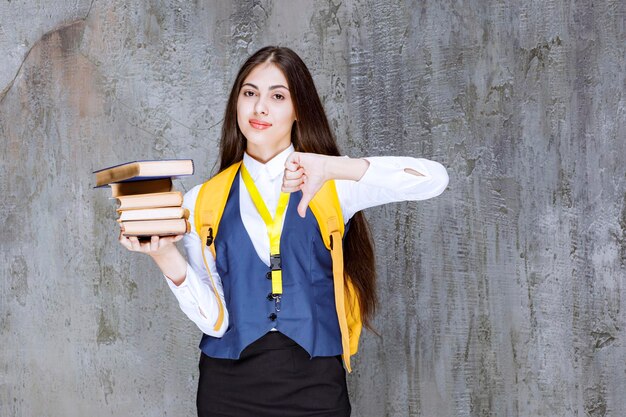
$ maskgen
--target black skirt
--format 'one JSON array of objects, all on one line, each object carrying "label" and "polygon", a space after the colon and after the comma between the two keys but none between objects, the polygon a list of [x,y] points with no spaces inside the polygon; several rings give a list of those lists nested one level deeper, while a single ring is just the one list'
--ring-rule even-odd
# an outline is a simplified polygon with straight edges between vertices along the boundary
[{"label": "black skirt", "polygon": [[316,357],[311,359],[304,349],[280,332],[275,331],[268,333],[245,349],[238,360],[210,358],[202,352],[199,365],[200,372],[197,399],[198,417],[349,417],[351,412],[346,383],[346,377],[340,356],[332,357]]}]

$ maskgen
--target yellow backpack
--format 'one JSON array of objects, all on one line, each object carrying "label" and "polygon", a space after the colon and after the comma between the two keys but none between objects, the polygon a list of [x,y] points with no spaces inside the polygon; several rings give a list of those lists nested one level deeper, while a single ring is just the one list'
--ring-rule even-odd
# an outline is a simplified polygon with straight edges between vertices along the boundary
[{"label": "yellow backpack", "polygon": [[[356,354],[362,326],[358,296],[350,279],[344,275],[343,260],[343,247],[342,240],[344,232],[344,223],[334,181],[327,181],[313,199],[309,206],[317,220],[325,246],[330,250],[332,259],[335,302],[341,334],[343,352],[342,356],[346,370],[351,373],[350,356]],[[241,160],[216,175],[201,186],[196,202],[194,214],[194,220],[195,228],[202,242],[208,246],[215,259],[214,239],[218,232],[220,222],[232,184],[241,164]],[[219,314],[215,327],[216,331],[222,326],[224,314],[224,307],[221,302],[207,264],[203,247],[202,253],[205,265],[210,276],[214,292],[218,300]]]}]

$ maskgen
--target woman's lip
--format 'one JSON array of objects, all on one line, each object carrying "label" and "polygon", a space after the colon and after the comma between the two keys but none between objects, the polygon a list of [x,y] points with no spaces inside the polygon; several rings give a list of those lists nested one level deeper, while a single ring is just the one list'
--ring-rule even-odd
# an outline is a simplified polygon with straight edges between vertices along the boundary
[{"label": "woman's lip", "polygon": [[272,126],[270,123],[264,122],[254,119],[250,120],[249,121],[250,125],[255,128],[261,130],[266,129]]}]

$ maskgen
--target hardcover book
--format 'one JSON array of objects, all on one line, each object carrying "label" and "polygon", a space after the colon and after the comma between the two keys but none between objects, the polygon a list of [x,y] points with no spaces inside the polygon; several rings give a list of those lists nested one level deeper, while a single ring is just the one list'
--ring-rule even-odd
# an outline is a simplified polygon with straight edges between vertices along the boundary
[{"label": "hardcover book", "polygon": [[148,180],[188,175],[192,175],[194,171],[193,161],[190,159],[174,159],[172,160],[156,160],[134,161],[94,171],[96,175],[96,186],[99,187],[112,183],[136,181]]},{"label": "hardcover book", "polygon": [[126,221],[147,220],[170,219],[178,219],[183,218],[188,219],[190,211],[182,207],[165,207],[163,208],[152,208],[128,210],[122,211],[118,220],[121,222]]},{"label": "hardcover book", "polygon": [[115,197],[119,202],[118,212],[131,209],[139,209],[165,207],[181,207],[183,200],[183,194],[179,191],[171,191],[169,192],[142,194]]},{"label": "hardcover book", "polygon": [[114,183],[110,184],[112,195],[114,197],[129,195],[144,194],[166,192],[172,191],[172,181],[170,177],[161,179],[138,181]]},{"label": "hardcover book", "polygon": [[181,219],[152,220],[130,221],[122,222],[123,232],[123,236],[128,236],[147,237],[155,235],[162,236],[169,236],[189,233],[190,229],[190,223],[185,218]]}]

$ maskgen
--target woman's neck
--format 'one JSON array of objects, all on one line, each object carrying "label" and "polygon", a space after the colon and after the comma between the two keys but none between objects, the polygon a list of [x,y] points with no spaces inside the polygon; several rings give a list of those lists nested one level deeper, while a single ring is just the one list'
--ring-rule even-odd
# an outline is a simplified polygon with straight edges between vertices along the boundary
[{"label": "woman's neck", "polygon": [[262,146],[256,146],[248,144],[246,148],[246,153],[251,157],[259,162],[265,164],[279,154],[291,146],[291,141],[285,145],[280,146],[275,148],[270,148]]}]

